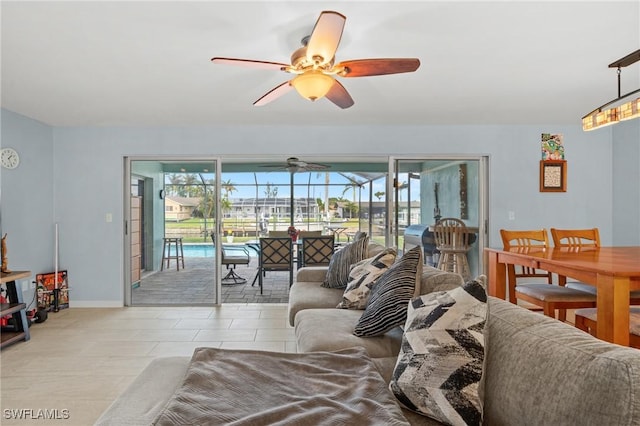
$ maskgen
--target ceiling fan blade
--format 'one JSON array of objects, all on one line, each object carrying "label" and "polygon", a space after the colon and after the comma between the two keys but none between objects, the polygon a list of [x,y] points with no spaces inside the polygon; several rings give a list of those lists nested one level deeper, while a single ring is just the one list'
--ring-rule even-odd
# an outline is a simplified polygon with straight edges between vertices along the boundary
[{"label": "ceiling fan blade", "polygon": [[341,108],[344,109],[351,107],[354,103],[354,101],[342,84],[336,80],[332,87],[326,95],[326,98]]},{"label": "ceiling fan blade", "polygon": [[329,166],[327,165],[316,163],[306,163],[306,165],[299,171],[318,171],[325,170],[329,168]]},{"label": "ceiling fan blade", "polygon": [[306,55],[309,61],[318,62],[318,65],[324,65],[332,61],[341,39],[342,34],[346,19],[345,15],[332,11],[323,11],[320,15],[314,27],[307,45]]},{"label": "ceiling fan blade", "polygon": [[253,68],[262,69],[283,70],[290,65],[274,62],[243,59],[233,58],[215,57],[211,59],[211,62],[221,64],[226,64]]},{"label": "ceiling fan blade", "polygon": [[290,83],[290,81],[286,81],[273,89],[254,102],[253,106],[262,106],[267,104],[273,101],[283,95],[287,93],[293,89],[293,87]]},{"label": "ceiling fan blade", "polygon": [[412,72],[416,71],[420,65],[419,59],[415,58],[386,58],[382,59],[371,59],[351,60],[342,62],[335,66],[335,68],[344,67],[345,71],[338,74],[344,77],[356,77],[382,75],[401,73]]}]

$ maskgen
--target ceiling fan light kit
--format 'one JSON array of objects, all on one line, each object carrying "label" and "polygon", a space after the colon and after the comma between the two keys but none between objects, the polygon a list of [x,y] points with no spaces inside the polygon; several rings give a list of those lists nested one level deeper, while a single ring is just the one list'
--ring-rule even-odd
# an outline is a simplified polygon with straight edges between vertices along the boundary
[{"label": "ceiling fan light kit", "polygon": [[394,58],[351,60],[335,64],[335,54],[341,39],[346,19],[344,15],[334,11],[322,11],[310,35],[302,39],[303,46],[291,54],[291,64],[244,59],[217,57],[211,59],[212,63],[228,64],[254,68],[278,70],[297,75],[293,79],[279,85],[254,102],[254,106],[263,106],[285,94],[294,88],[304,98],[313,101],[325,97],[339,107],[345,109],[353,105],[354,101],[341,83],[333,76],[346,77],[358,77],[404,73],[416,71],[420,65],[418,58]]},{"label": "ceiling fan light kit", "polygon": [[291,84],[302,97],[309,100],[314,101],[323,97],[329,92],[334,83],[334,79],[320,71],[315,70],[311,70],[295,77],[291,82]]},{"label": "ceiling fan light kit", "polygon": [[593,110],[582,118],[583,131],[589,131],[615,124],[619,122],[640,117],[640,97],[626,102],[612,108],[604,109],[607,107],[639,93],[640,93],[640,88],[623,95],[621,93],[621,68],[640,61],[640,49],[608,65],[609,68],[617,68],[618,97]]}]

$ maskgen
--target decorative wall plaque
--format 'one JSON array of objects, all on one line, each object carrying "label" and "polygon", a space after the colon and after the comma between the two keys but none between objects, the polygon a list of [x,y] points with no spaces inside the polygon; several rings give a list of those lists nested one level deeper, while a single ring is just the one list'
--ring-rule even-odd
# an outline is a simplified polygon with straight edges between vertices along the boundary
[{"label": "decorative wall plaque", "polygon": [[566,192],[567,182],[567,165],[565,160],[542,160],[540,163],[540,192]]}]

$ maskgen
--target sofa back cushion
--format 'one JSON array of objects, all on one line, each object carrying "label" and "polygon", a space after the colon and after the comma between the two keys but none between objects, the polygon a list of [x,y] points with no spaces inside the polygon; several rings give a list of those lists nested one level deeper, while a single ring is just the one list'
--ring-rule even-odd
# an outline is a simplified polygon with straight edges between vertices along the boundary
[{"label": "sofa back cushion", "polygon": [[485,336],[484,413],[485,424],[507,424],[584,425],[623,425],[640,424],[640,351],[600,341],[572,326],[527,310],[499,299],[489,297],[489,314]]},{"label": "sofa back cushion", "polygon": [[438,291],[447,291],[458,287],[464,284],[464,280],[462,276],[456,273],[443,271],[433,267],[424,265],[422,269],[422,273],[419,287],[416,287],[416,296],[424,295]]}]

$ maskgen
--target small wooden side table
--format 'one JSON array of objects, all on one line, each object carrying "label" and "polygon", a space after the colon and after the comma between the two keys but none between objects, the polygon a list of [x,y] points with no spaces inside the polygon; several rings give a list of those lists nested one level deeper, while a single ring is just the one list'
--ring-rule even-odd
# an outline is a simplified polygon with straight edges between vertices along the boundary
[{"label": "small wooden side table", "polygon": [[0,307],[0,317],[12,315],[14,322],[14,326],[10,329],[3,329],[0,335],[0,349],[4,347],[21,340],[28,341],[30,338],[29,327],[26,315],[26,305],[23,301],[21,285],[15,280],[31,277],[31,271],[14,271],[9,273],[0,273],[0,282],[6,285],[8,303],[2,303]]}]

